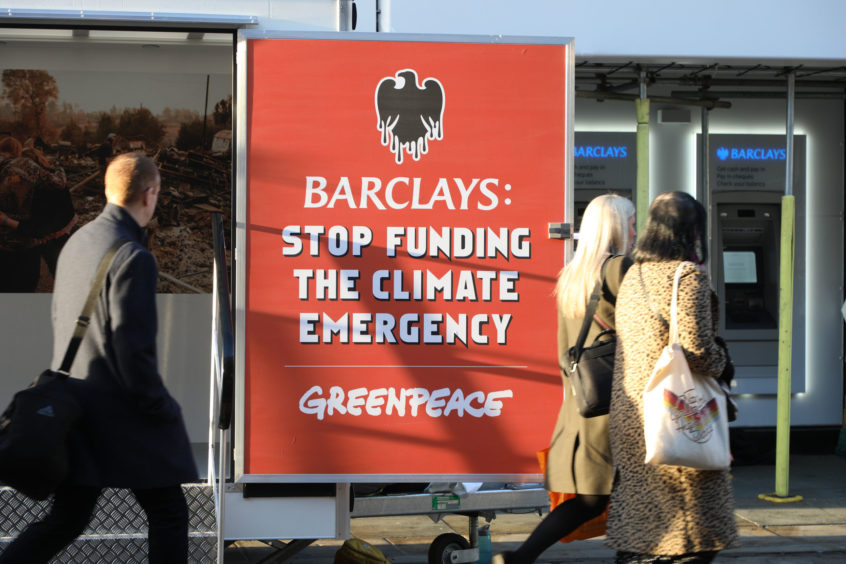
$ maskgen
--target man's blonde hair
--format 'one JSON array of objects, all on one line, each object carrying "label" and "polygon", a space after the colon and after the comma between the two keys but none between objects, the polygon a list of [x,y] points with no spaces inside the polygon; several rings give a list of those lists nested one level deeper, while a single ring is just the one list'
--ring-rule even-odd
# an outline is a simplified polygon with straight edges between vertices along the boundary
[{"label": "man's blonde hair", "polygon": [[140,153],[125,153],[119,155],[112,160],[106,171],[105,178],[106,196],[109,201],[119,205],[133,204],[140,201],[145,191],[154,186],[159,179],[158,167],[152,159]]}]

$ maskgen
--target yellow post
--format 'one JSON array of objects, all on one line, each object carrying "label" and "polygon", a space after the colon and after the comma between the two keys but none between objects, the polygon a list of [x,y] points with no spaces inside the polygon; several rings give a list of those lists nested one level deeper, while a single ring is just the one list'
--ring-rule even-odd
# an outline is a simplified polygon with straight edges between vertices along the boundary
[{"label": "yellow post", "polygon": [[779,335],[777,405],[775,494],[760,494],[758,498],[779,502],[802,501],[802,496],[789,496],[790,409],[791,405],[791,372],[792,350],[793,298],[795,217],[795,196],[786,194],[782,199],[781,214],[782,218],[780,248],[779,317]]},{"label": "yellow post", "polygon": [[778,367],[776,461],[776,494],[780,497],[788,497],[791,390],[791,377],[793,305],[794,244],[795,208],[795,196],[787,195],[782,198],[782,216],[780,260],[779,323],[779,344]]},{"label": "yellow post", "polygon": [[646,220],[650,202],[649,193],[649,136],[650,102],[648,98],[641,97],[635,100],[637,123],[636,141],[637,155],[636,213],[636,232],[641,233]]}]

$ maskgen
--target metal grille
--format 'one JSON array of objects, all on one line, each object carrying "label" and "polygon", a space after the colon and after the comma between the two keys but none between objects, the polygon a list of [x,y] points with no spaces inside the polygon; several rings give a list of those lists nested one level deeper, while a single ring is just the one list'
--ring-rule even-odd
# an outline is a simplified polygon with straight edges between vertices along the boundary
[{"label": "metal grille", "polygon": [[796,98],[846,99],[846,66],[817,66],[786,62],[782,64],[743,64],[719,62],[680,62],[662,59],[639,60],[584,60],[577,61],[575,71],[575,83],[578,96],[599,99],[624,99],[638,96],[641,85],[649,86],[650,98],[657,94],[669,94],[676,102],[711,102],[741,98],[785,98],[787,89],[787,76],[792,73],[795,78],[795,94]]},{"label": "metal grille", "polygon": [[[147,531],[145,515],[129,489],[105,489],[99,499],[91,522],[83,534],[55,558],[52,562],[73,564],[90,563],[147,563]],[[203,484],[190,484],[183,487],[189,509],[189,561],[193,563],[214,563],[216,558],[215,511],[211,488]],[[33,501],[9,488],[0,488],[0,503],[4,509],[0,514],[0,551],[30,523],[43,517],[49,508],[51,501],[39,502]]]}]

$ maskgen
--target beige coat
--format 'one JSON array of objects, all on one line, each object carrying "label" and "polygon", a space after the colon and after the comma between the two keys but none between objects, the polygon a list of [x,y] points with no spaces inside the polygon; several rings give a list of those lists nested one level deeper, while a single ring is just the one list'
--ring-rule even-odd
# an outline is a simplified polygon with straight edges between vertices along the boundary
[{"label": "beige coat", "polygon": [[[663,319],[669,321],[673,279],[679,261],[637,263],[629,270],[621,286],[617,301],[616,317],[618,336],[609,430],[612,456],[618,478],[611,496],[607,529],[607,545],[615,549],[648,554],[678,555],[693,552],[720,550],[732,546],[737,536],[729,471],[703,471],[685,468],[644,464],[645,450],[643,431],[643,391],[662,349],[668,343],[668,328],[653,312],[645,298],[645,288],[651,302]],[[680,340],[691,370],[717,378],[726,364],[726,353],[714,340],[717,323],[717,301],[706,274],[691,263],[684,268],[680,282],[678,316]]]},{"label": "beige coat", "polygon": [[[608,415],[585,419],[579,414],[571,392],[571,386],[563,365],[565,352],[574,345],[584,318],[567,318],[559,313],[558,336],[558,354],[564,390],[564,398],[552,437],[548,460],[545,486],[549,490],[557,492],[606,495],[610,493],[613,476],[608,438]],[[605,272],[607,289],[612,296],[616,296],[625,271],[631,264],[631,260],[622,256],[609,259]],[[614,305],[603,297],[597,307],[597,315],[613,329],[615,322]],[[594,321],[588,333],[586,344],[591,344],[602,328]]]}]

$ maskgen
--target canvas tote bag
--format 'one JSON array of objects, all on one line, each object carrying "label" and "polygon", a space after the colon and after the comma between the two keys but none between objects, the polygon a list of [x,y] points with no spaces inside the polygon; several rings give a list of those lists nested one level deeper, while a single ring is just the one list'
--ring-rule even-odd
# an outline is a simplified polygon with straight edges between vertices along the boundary
[{"label": "canvas tote bag", "polygon": [[726,398],[715,378],[691,373],[679,341],[677,313],[678,291],[681,272],[686,263],[682,262],[675,273],[673,287],[669,342],[662,351],[644,391],[644,431],[646,447],[645,463],[649,464],[681,466],[704,470],[715,470],[728,469],[730,465],[730,454]]}]

